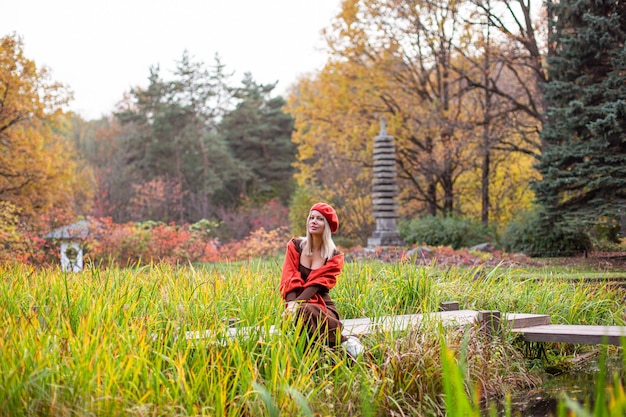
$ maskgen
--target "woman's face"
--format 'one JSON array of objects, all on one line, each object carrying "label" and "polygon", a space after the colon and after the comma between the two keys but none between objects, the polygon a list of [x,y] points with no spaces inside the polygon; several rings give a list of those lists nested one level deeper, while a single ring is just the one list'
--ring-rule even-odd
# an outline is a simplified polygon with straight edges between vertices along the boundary
[{"label": "woman's face", "polygon": [[323,215],[319,211],[314,210],[309,213],[309,216],[307,222],[307,227],[310,234],[315,235],[319,234],[320,236],[324,232],[325,224]]}]

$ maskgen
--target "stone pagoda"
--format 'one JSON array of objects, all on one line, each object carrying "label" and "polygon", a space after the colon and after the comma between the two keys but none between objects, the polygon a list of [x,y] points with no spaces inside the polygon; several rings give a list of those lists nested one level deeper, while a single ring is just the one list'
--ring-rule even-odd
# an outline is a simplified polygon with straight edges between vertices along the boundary
[{"label": "stone pagoda", "polygon": [[396,220],[399,216],[398,211],[398,204],[396,198],[398,194],[398,187],[396,177],[396,161],[394,137],[387,134],[385,120],[383,116],[379,135],[374,138],[373,161],[373,180],[372,197],[373,213],[376,223],[376,229],[368,240],[368,247],[373,248],[383,246],[403,246],[404,242],[399,233],[396,226]]}]

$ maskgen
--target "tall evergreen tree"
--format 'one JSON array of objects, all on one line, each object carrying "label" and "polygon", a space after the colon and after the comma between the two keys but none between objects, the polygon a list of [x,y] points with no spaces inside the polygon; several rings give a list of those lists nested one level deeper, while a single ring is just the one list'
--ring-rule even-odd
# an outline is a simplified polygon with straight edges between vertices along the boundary
[{"label": "tall evergreen tree", "polygon": [[158,68],[152,68],[149,80],[149,86],[145,89],[138,88],[131,91],[132,101],[131,107],[116,114],[124,130],[121,136],[126,157],[129,181],[137,186],[155,181],[165,181],[180,187],[181,193],[178,203],[171,197],[166,202],[184,205],[178,218],[169,218],[164,220],[194,221],[211,216],[215,207],[224,204],[220,197],[226,184],[236,178],[240,169],[238,162],[232,158],[225,143],[216,130],[217,122],[226,112],[232,89],[226,85],[228,77],[217,57],[215,67],[207,71],[202,63],[195,62],[185,53],[179,64],[173,81],[165,81],[161,79]]},{"label": "tall evergreen tree", "polygon": [[283,97],[272,97],[271,93],[276,85],[260,85],[253,81],[249,73],[245,75],[242,88],[236,90],[235,97],[239,102],[234,110],[226,114],[219,126],[220,133],[224,138],[234,158],[242,162],[243,167],[237,180],[227,189],[237,200],[241,194],[260,201],[277,197],[286,205],[293,190],[293,175],[294,169],[292,165],[295,161],[295,147],[291,140],[291,136],[294,126],[293,118],[282,110],[285,103]]},{"label": "tall evergreen tree", "polygon": [[550,35],[554,53],[548,59],[548,82],[545,89],[545,98],[548,106],[547,119],[541,135],[543,150],[537,167],[543,178],[534,185],[538,201],[547,208],[552,222],[563,222],[580,226],[605,223],[615,225],[626,213],[626,51],[625,47],[626,3],[621,0],[561,0],[547,2],[550,15]]}]

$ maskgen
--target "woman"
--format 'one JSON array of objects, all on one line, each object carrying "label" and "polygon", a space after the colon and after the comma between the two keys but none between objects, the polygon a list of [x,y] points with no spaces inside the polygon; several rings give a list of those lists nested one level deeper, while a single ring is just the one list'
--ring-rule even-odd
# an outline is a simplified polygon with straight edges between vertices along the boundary
[{"label": "woman", "polygon": [[280,285],[281,296],[287,302],[283,317],[295,317],[303,323],[304,327],[311,338],[319,337],[334,348],[342,344],[351,356],[356,357],[364,350],[358,339],[352,336],[346,337],[341,335],[341,323],[339,314],[329,292],[335,285],[344,263],[344,255],[336,249],[331,234],[338,230],[338,218],[334,209],[326,203],[316,203],[311,207],[307,220],[306,236],[301,238],[293,238],[289,241],[283,267]]}]

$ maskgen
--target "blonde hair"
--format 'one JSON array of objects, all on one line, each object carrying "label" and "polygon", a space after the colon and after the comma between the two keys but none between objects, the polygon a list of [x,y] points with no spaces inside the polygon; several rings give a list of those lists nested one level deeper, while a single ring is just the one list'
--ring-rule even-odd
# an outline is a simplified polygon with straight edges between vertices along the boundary
[{"label": "blonde hair", "polygon": [[[331,258],[335,252],[336,246],[332,238],[332,235],[328,221],[324,217],[324,221],[325,227],[322,236],[321,257],[327,260]],[[307,227],[306,228],[307,232],[305,237],[302,237],[301,247],[302,251],[307,253],[308,255],[312,255],[311,247],[312,245],[312,236]],[[307,225],[308,223],[308,215],[307,217]]]}]

